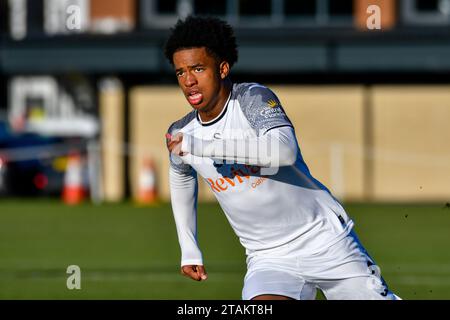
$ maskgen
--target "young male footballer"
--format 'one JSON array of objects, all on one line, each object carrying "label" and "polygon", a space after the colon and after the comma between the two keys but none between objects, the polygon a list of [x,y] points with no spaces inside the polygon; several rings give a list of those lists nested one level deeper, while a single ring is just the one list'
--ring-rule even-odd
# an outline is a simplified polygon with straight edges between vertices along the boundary
[{"label": "young male footballer", "polygon": [[193,110],[171,125],[166,135],[170,158],[170,180],[171,202],[181,250],[181,268],[183,274],[197,281],[207,280],[207,275],[196,236],[197,186],[197,173],[208,183],[241,243],[246,248],[247,268],[242,295],[242,299],[315,299],[317,289],[321,290],[327,299],[399,299],[388,288],[374,262],[360,243],[352,229],[354,224],[341,205],[332,195],[329,190],[312,176],[301,155],[293,126],[283,109],[277,96],[268,88],[257,83],[232,83],[229,72],[239,56],[232,28],[220,19],[189,16],[184,20],[179,20],[172,30],[165,47],[165,55],[174,67],[179,86]]}]

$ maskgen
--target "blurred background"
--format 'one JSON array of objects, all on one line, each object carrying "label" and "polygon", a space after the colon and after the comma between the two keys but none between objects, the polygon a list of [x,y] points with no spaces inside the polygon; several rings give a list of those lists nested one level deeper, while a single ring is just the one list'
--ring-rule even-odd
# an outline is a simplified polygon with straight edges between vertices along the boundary
[{"label": "blurred background", "polygon": [[[190,108],[177,86],[173,70],[162,53],[171,25],[190,14],[213,15],[226,20],[235,28],[239,49],[239,60],[231,74],[234,82],[259,82],[270,87],[278,96],[295,127],[303,155],[314,176],[330,188],[354,218],[364,243],[380,265],[386,279],[401,297],[415,299],[450,299],[450,254],[447,249],[450,239],[450,69],[450,0],[106,0],[0,0],[0,298],[50,298],[239,299],[245,269],[244,252],[229,227],[206,184],[200,183],[200,239],[211,275],[207,283],[197,284],[178,276],[179,252],[169,201],[167,150],[164,135],[170,124],[189,112]],[[83,273],[82,290],[67,290],[65,269],[71,264],[79,265]]]}]

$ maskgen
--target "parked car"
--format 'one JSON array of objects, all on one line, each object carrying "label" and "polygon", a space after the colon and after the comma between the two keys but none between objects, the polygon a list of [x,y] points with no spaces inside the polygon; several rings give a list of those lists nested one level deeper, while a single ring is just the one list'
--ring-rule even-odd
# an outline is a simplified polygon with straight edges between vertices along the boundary
[{"label": "parked car", "polygon": [[45,137],[35,134],[28,133],[18,134],[12,133],[9,129],[8,123],[4,121],[0,121],[0,194],[6,196],[60,196],[63,187],[65,170],[69,148],[73,148],[73,144],[67,143],[67,138],[51,137]]}]

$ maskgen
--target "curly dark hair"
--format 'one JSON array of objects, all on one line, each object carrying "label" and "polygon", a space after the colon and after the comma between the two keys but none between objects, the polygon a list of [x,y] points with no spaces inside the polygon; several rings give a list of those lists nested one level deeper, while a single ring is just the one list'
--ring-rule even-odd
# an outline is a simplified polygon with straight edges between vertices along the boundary
[{"label": "curly dark hair", "polygon": [[214,17],[209,17],[189,16],[184,20],[179,20],[171,30],[171,34],[165,45],[164,54],[173,66],[173,54],[177,51],[181,49],[205,47],[208,53],[218,61],[227,61],[231,68],[237,61],[238,57],[238,53],[236,41],[232,27],[224,21]]}]

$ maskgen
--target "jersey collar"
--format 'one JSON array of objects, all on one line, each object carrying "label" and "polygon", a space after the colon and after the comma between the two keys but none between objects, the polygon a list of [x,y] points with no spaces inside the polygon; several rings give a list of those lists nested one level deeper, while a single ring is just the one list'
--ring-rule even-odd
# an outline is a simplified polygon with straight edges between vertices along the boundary
[{"label": "jersey collar", "polygon": [[214,124],[221,120],[225,114],[228,107],[229,102],[231,97],[232,90],[230,90],[230,92],[224,107],[218,116],[211,120],[206,122],[203,122],[200,118],[200,117],[197,110],[196,113],[196,117],[199,123],[203,126],[209,126]]}]

